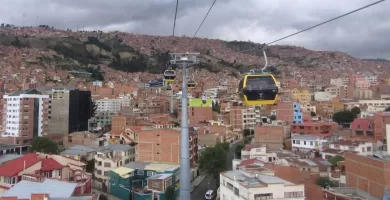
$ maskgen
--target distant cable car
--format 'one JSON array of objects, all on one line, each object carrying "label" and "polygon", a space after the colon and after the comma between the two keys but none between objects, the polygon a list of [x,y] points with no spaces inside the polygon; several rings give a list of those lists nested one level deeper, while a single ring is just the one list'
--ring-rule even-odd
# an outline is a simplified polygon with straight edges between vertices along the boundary
[{"label": "distant cable car", "polygon": [[278,95],[278,88],[276,84],[276,78],[271,74],[264,73],[264,71],[267,67],[268,63],[266,55],[265,50],[267,46],[263,45],[258,47],[263,51],[263,53],[265,60],[265,66],[259,71],[251,69],[249,73],[244,75],[239,84],[238,88],[240,97],[244,103],[244,104],[249,105],[274,105],[277,99]]},{"label": "distant cable car", "polygon": [[187,87],[190,89],[192,89],[196,87],[196,85],[195,81],[191,80],[187,82]]},{"label": "distant cable car", "polygon": [[165,81],[169,83],[174,82],[175,78],[176,78],[176,74],[174,70],[170,69],[168,69],[164,71],[164,77]]}]

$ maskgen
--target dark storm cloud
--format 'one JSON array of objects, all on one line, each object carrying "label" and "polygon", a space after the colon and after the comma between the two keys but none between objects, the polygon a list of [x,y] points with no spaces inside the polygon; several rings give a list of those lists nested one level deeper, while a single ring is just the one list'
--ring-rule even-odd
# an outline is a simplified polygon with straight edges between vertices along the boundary
[{"label": "dark storm cloud", "polygon": [[[158,35],[170,35],[172,31],[175,4],[176,0],[69,0],[3,0],[0,10],[0,21],[20,25],[31,25],[46,24],[64,29],[68,28],[75,29],[97,29],[109,31],[116,30],[138,33]],[[355,9],[374,2],[374,0],[249,0],[218,0],[198,35],[199,37],[218,38],[230,40],[250,40],[256,42],[269,42]],[[367,58],[390,58],[390,42],[389,38],[390,28],[389,14],[390,0],[310,31],[287,39],[277,43],[303,46],[307,48],[318,50],[326,50],[343,51],[358,57]],[[179,0],[179,9],[176,34],[192,36],[209,8],[213,0]]]}]

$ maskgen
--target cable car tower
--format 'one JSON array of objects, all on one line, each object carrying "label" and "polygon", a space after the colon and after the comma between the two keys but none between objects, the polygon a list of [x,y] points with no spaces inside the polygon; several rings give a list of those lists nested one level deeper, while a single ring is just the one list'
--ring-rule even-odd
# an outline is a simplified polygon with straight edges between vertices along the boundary
[{"label": "cable car tower", "polygon": [[190,53],[170,53],[170,64],[175,65],[178,67],[182,67],[182,105],[181,109],[182,113],[181,120],[181,128],[180,151],[180,198],[178,199],[184,200],[191,199],[190,194],[190,171],[189,148],[189,143],[188,120],[188,115],[187,84],[187,67],[191,65],[200,63],[198,57],[199,53]]}]

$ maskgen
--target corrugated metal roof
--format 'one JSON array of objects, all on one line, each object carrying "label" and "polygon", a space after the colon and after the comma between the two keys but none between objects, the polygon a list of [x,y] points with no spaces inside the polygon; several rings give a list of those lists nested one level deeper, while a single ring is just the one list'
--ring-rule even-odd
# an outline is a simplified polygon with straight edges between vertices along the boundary
[{"label": "corrugated metal roof", "polygon": [[10,155],[5,155],[0,157],[0,165],[8,161],[13,160],[17,158],[22,157],[22,155],[8,154]]},{"label": "corrugated metal roof", "polygon": [[125,164],[123,167],[134,169],[139,169],[143,170],[146,166],[150,164],[150,162],[132,162]]},{"label": "corrugated metal roof", "polygon": [[152,163],[149,165],[145,166],[145,170],[162,171],[172,171],[180,167],[179,165],[175,165],[163,164]]},{"label": "corrugated metal roof", "polygon": [[18,199],[31,199],[31,194],[49,194],[50,197],[55,198],[67,198],[71,197],[77,185],[77,183],[70,183],[62,181],[47,179],[45,179],[45,181],[41,183],[39,182],[32,182],[23,180],[18,183],[14,186],[5,192],[2,197],[18,197]]},{"label": "corrugated metal roof", "polygon": [[314,162],[308,159],[300,159],[301,162],[304,162],[311,166],[316,166],[318,165]]},{"label": "corrugated metal roof", "polygon": [[134,171],[134,169],[123,167],[121,167],[117,168],[111,171],[119,175],[120,176],[124,177],[125,176]]}]

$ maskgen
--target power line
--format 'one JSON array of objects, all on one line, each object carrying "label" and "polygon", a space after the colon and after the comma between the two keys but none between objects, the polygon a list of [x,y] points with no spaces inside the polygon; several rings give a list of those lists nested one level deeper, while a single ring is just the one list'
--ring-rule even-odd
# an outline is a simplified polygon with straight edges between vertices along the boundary
[{"label": "power line", "polygon": [[214,0],[214,1],[211,6],[207,13],[203,19],[197,30],[193,36],[193,39],[195,37],[202,26],[204,22],[208,16],[213,7],[216,2],[216,0]]},{"label": "power line", "polygon": [[176,21],[178,9],[178,6],[179,0],[177,0],[176,3],[175,15],[174,19],[173,32],[173,36],[174,38],[175,34]]},{"label": "power line", "polygon": [[[292,34],[289,35],[273,41],[266,44],[269,45],[285,39],[296,35],[301,33],[312,29],[325,24],[341,18],[351,14],[362,10],[372,6],[380,3],[385,1],[387,0],[382,0],[375,2],[365,6],[349,12],[345,14],[339,16],[326,21],[316,25],[310,27]],[[256,47],[257,48],[252,48],[247,50],[241,51],[239,52],[245,52],[250,51],[258,48]]]}]

